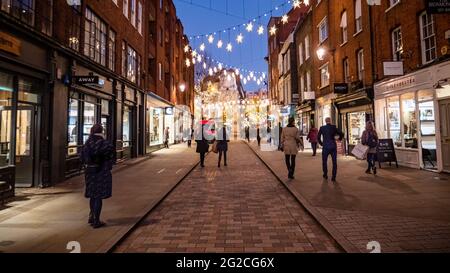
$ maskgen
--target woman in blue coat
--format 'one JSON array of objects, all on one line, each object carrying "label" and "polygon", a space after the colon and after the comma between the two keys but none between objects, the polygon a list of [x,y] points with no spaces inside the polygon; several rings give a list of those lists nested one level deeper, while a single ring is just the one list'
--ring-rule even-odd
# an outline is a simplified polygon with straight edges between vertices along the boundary
[{"label": "woman in blue coat", "polygon": [[227,166],[227,155],[229,138],[227,134],[227,130],[225,126],[218,131],[217,140],[217,148],[219,155],[218,165],[219,169],[221,165],[222,154],[223,154],[224,160],[224,166]]},{"label": "woman in blue coat", "polygon": [[112,173],[111,173],[114,157],[114,147],[103,137],[103,128],[100,124],[96,124],[91,129],[89,138],[85,144],[82,151],[82,158],[85,168],[85,180],[86,186],[85,197],[90,199],[90,211],[88,223],[92,225],[93,228],[98,228],[106,224],[100,220],[100,216],[102,208],[102,200],[110,198],[112,195]]}]

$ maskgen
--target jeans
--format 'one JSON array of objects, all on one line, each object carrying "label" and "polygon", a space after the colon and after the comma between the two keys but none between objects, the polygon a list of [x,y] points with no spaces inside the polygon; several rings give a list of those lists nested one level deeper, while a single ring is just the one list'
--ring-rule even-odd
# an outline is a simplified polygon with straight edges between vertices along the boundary
[{"label": "jeans", "polygon": [[201,152],[200,155],[201,166],[204,167],[205,155],[207,153]]},{"label": "jeans", "polygon": [[219,159],[218,164],[220,167],[222,156],[223,153],[224,160],[224,164],[227,165],[227,151],[219,151]]},{"label": "jeans", "polygon": [[369,153],[367,154],[368,170],[374,169],[376,166],[375,164],[377,159],[376,157],[378,156],[374,153]]},{"label": "jeans", "polygon": [[102,199],[100,198],[90,198],[90,209],[92,214],[94,218],[94,223],[100,221],[100,216],[102,208]]},{"label": "jeans", "polygon": [[295,171],[296,163],[296,155],[285,155],[285,159],[287,168],[289,173],[289,176],[293,176]]},{"label": "jeans", "polygon": [[317,148],[317,143],[311,143],[313,152],[313,156],[316,156]]},{"label": "jeans", "polygon": [[322,158],[323,172],[324,176],[328,176],[328,168],[327,164],[328,158],[331,154],[333,164],[332,177],[334,179],[336,178],[337,174],[337,149],[335,148],[329,149],[331,148],[323,148],[322,154]]}]

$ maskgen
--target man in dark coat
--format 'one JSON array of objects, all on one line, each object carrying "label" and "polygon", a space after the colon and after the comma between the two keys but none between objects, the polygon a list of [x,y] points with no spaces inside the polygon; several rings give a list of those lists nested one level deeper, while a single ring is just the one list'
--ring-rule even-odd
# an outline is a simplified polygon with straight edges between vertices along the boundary
[{"label": "man in dark coat", "polygon": [[196,134],[195,140],[197,144],[196,152],[200,154],[201,167],[203,168],[206,154],[209,150],[209,146],[208,141],[205,136],[204,125],[200,126],[199,127]]},{"label": "man in dark coat", "polygon": [[224,126],[218,131],[217,144],[217,149],[219,154],[218,167],[220,168],[222,156],[223,153],[224,161],[224,166],[227,166],[227,155],[229,138],[226,127]]},{"label": "man in dark coat", "polygon": [[343,139],[344,135],[336,126],[331,124],[331,118],[326,118],[326,125],[321,127],[318,134],[318,140],[319,144],[323,147],[322,155],[322,159],[323,175],[324,179],[328,179],[328,168],[327,164],[328,158],[331,154],[333,164],[332,179],[333,182],[336,182],[337,170],[337,153],[336,136],[338,136],[340,141]]},{"label": "man in dark coat", "polygon": [[103,128],[100,124],[96,124],[91,128],[91,132],[89,138],[83,148],[81,157],[85,168],[85,178],[86,186],[85,197],[90,199],[90,207],[89,222],[94,228],[98,228],[106,224],[100,220],[100,216],[102,208],[102,200],[110,198],[112,195],[112,170],[114,155],[114,147],[102,136]]}]

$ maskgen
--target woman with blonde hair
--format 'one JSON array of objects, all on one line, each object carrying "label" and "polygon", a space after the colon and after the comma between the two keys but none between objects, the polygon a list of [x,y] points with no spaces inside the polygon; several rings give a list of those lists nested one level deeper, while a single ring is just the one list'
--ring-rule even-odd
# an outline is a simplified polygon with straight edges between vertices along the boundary
[{"label": "woman with blonde hair", "polygon": [[376,176],[377,170],[375,163],[377,159],[377,149],[379,141],[379,139],[373,123],[372,121],[367,121],[365,130],[363,133],[361,138],[362,144],[368,146],[369,150],[367,156],[368,167],[366,171],[367,174],[371,174],[371,170],[373,170],[373,172]]}]

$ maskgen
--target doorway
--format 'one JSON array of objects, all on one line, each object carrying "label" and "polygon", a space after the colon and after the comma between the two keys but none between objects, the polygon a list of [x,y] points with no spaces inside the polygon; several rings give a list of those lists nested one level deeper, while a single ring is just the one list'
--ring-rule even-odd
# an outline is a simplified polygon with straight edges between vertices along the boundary
[{"label": "doorway", "polygon": [[448,100],[443,100],[439,102],[440,113],[441,129],[441,135],[442,159],[443,171],[446,172],[450,172],[450,99],[446,99]]},{"label": "doorway", "polygon": [[[16,149],[15,166],[16,170],[15,175],[15,183],[16,187],[33,187],[35,178],[36,130],[37,108],[33,105],[20,103],[17,108],[16,139],[15,143]],[[12,123],[12,111],[11,107],[5,107],[0,112],[0,116],[1,124],[5,126],[10,126]],[[11,148],[10,144],[15,142],[8,141],[6,145],[2,149],[2,153],[8,155]],[[6,160],[10,160],[9,156],[7,156]]]}]

